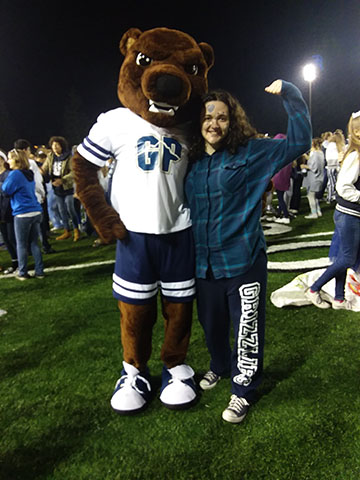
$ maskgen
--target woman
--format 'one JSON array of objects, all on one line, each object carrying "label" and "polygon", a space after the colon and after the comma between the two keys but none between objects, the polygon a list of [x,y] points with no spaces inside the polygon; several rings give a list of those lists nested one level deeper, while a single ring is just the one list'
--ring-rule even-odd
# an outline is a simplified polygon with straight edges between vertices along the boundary
[{"label": "woman", "polygon": [[301,169],[306,170],[306,175],[303,181],[303,186],[307,188],[307,194],[310,210],[310,214],[305,216],[306,219],[316,219],[322,216],[319,200],[316,197],[316,193],[321,191],[323,183],[324,177],[325,163],[324,154],[321,147],[322,142],[320,138],[314,138],[312,142],[312,146],[308,162],[301,165]]},{"label": "woman", "polygon": [[35,265],[35,277],[44,278],[42,256],[38,241],[40,234],[40,225],[42,218],[42,208],[36,197],[35,188],[34,174],[30,168],[27,156],[24,151],[13,149],[8,153],[8,160],[11,170],[3,184],[2,189],[4,193],[10,196],[11,207],[14,218],[14,227],[16,240],[19,272],[16,278],[23,281],[29,278],[27,264],[29,242]]},{"label": "woman", "polygon": [[[236,99],[226,92],[211,92],[204,97],[200,132],[194,142],[191,154],[193,162],[185,183],[185,188],[191,212],[196,250],[197,301],[199,319],[204,329],[207,345],[211,356],[210,369],[199,384],[203,390],[213,388],[223,375],[231,374],[232,393],[229,405],[222,414],[223,419],[232,423],[239,423],[244,419],[262,378],[264,341],[267,270],[266,248],[264,236],[260,223],[262,196],[274,174],[305,152],[309,150],[311,142],[311,129],[308,110],[299,90],[288,82],[277,80],[265,89],[269,93],[282,96],[285,108],[290,118],[286,139],[257,138],[257,132],[250,124],[244,111]],[[229,343],[230,320],[234,324],[235,342],[232,352]]]},{"label": "woman", "polygon": [[358,269],[360,257],[360,137],[360,111],[352,114],[348,123],[349,145],[344,156],[336,184],[337,200],[334,215],[335,230],[329,254],[333,262],[310,288],[306,293],[306,297],[316,306],[323,309],[330,308],[331,304],[322,299],[320,292],[321,287],[335,277],[335,296],[331,308],[338,309],[346,309],[351,310],[351,303],[345,300],[345,287],[347,268]]},{"label": "woman", "polygon": [[343,133],[339,130],[336,130],[332,136],[330,137],[328,145],[326,149],[325,155],[327,167],[327,174],[328,178],[327,187],[327,203],[336,200],[336,185],[337,177],[340,166],[340,162],[343,156],[345,147],[345,141]]},{"label": "woman", "polygon": [[[292,168],[292,164],[290,163],[283,167],[280,171],[276,173],[272,180],[275,189],[277,194],[278,200],[278,204],[279,216],[274,221],[277,223],[290,224],[290,217],[288,209],[288,205],[286,199],[286,192],[288,192],[290,188],[291,182],[290,183]],[[286,138],[286,136],[280,133],[280,134],[275,135],[274,139]]]},{"label": "woman", "polygon": [[44,175],[48,174],[50,177],[64,230],[63,234],[56,238],[56,240],[63,240],[71,238],[70,227],[69,221],[72,221],[74,232],[73,242],[78,241],[80,237],[78,217],[74,205],[74,184],[73,175],[71,167],[71,153],[69,149],[67,141],[64,137],[56,136],[50,138],[49,145],[52,151],[43,165],[41,169]]},{"label": "woman", "polygon": [[2,192],[1,188],[3,183],[9,174],[10,173],[10,169],[5,152],[0,149],[0,231],[6,247],[10,255],[12,263],[10,267],[5,270],[3,274],[10,274],[15,272],[18,267],[17,253],[16,248],[16,242],[14,228],[14,222],[10,202],[10,198]]}]

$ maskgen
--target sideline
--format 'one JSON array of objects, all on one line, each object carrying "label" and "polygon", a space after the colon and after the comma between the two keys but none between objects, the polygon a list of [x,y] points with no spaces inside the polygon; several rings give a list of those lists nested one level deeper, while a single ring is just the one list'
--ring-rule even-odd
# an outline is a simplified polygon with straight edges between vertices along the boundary
[{"label": "sideline", "polygon": [[[113,260],[104,261],[98,262],[93,262],[87,263],[77,264],[66,266],[52,267],[46,268],[44,269],[44,273],[48,273],[52,272],[79,269],[105,265],[113,264],[115,263],[115,259]],[[0,276],[0,279],[8,278],[12,278],[16,277],[16,273],[11,273],[13,274],[4,275]],[[29,274],[34,274],[34,270],[29,270]]]}]

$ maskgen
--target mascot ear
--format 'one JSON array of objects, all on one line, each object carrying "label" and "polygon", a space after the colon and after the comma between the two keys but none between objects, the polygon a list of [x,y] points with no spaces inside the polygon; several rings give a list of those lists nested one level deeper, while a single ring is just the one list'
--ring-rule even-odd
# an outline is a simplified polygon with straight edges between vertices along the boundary
[{"label": "mascot ear", "polygon": [[133,44],[140,36],[143,32],[137,28],[130,28],[122,37],[119,46],[121,53],[125,56],[127,53],[129,49]]},{"label": "mascot ear", "polygon": [[213,66],[214,62],[214,53],[213,49],[209,44],[202,42],[198,44],[200,45],[199,46],[204,56],[204,57],[209,69]]}]

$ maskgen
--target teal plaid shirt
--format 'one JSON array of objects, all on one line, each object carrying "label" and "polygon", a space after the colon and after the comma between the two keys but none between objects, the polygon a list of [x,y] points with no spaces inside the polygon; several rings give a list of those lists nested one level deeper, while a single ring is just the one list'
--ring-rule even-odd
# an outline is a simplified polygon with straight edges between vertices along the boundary
[{"label": "teal plaid shirt", "polygon": [[288,114],[287,138],[278,140],[264,138],[251,140],[244,146],[240,146],[236,154],[232,155],[226,150],[217,151],[211,156],[206,154],[192,165],[185,182],[185,190],[191,213],[196,251],[196,276],[204,279],[210,266],[215,278],[232,277],[243,274],[252,266],[260,250],[266,250],[265,240],[260,221],[262,206],[262,197],[272,177],[283,167],[309,150],[311,146],[312,132],[308,110],[300,92],[293,84],[283,81],[282,96],[284,107]]}]

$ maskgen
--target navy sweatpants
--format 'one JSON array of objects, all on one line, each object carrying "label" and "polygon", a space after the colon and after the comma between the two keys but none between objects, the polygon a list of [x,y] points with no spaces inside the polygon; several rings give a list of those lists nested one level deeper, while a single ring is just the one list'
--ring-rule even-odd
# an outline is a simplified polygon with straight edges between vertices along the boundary
[{"label": "navy sweatpants", "polygon": [[[231,375],[232,393],[245,398],[250,402],[254,399],[255,391],[262,379],[264,347],[266,291],[267,277],[267,260],[265,252],[261,251],[252,267],[244,274],[236,277],[216,279],[210,274],[207,279],[197,279],[197,304],[199,320],[204,330],[207,346],[211,357],[210,368],[214,373],[222,376]],[[231,321],[234,329],[234,346],[230,347],[230,331]]]}]

